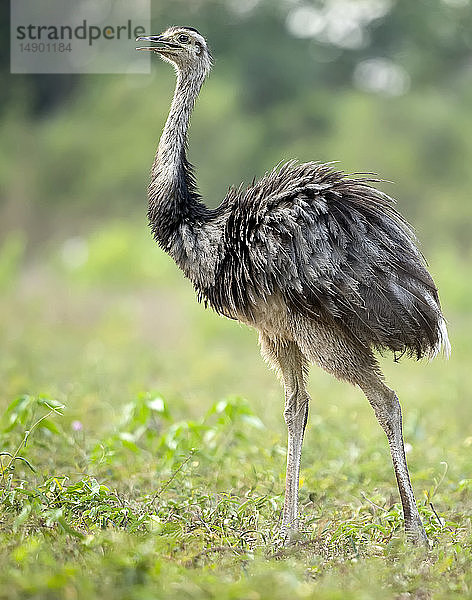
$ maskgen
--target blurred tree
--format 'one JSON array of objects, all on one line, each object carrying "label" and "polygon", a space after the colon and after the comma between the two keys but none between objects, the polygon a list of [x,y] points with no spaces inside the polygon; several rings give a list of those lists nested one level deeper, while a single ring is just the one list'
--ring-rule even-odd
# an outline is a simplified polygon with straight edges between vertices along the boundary
[{"label": "blurred tree", "polygon": [[[197,164],[201,189],[213,205],[222,198],[229,184],[251,179],[281,160],[290,158],[327,160],[338,159],[347,170],[373,170],[400,183],[393,193],[402,199],[402,208],[431,237],[453,240],[463,250],[470,246],[472,133],[470,107],[472,100],[472,6],[468,0],[228,0],[171,0],[152,3],[152,32],[159,32],[172,23],[196,26],[209,40],[215,56],[215,68],[194,116],[190,142],[192,160]],[[147,172],[173,88],[172,75],[154,63],[151,76],[10,75],[8,71],[9,9],[6,2],[0,4],[0,107],[4,116],[0,123],[0,228],[25,227],[39,237],[88,225],[99,217],[121,216],[134,211],[144,214]]]},{"label": "blurred tree", "polygon": [[1,2],[0,7],[0,110],[4,110],[9,105],[20,103],[24,107],[25,113],[34,117],[48,112],[56,107],[60,107],[74,90],[78,87],[80,76],[71,75],[40,74],[34,75],[10,74],[10,2]]}]

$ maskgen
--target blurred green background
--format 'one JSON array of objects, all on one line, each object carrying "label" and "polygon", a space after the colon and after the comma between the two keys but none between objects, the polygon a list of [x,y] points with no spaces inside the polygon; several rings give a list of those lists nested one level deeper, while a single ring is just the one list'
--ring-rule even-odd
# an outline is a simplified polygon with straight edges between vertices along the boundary
[{"label": "blurred green background", "polygon": [[[467,0],[419,0],[414,2],[387,0],[233,0],[157,1],[152,2],[152,30],[157,33],[170,24],[195,25],[209,40],[216,60],[213,72],[203,91],[193,119],[189,151],[196,166],[202,193],[210,205],[218,204],[230,184],[251,180],[280,161],[290,158],[339,161],[345,171],[374,171],[395,184],[386,189],[400,199],[400,209],[412,220],[428,253],[443,250],[464,258],[470,250],[472,163],[472,8]],[[104,227],[113,219],[143,219],[148,170],[170,102],[173,85],[173,71],[153,57],[152,75],[34,75],[9,75],[8,7],[2,2],[2,47],[0,161],[1,206],[0,223],[2,237],[11,229],[26,231],[29,248]]]},{"label": "blurred green background", "polygon": [[[190,399],[195,411],[219,394],[243,393],[263,408],[266,389],[279,402],[279,386],[258,358],[254,334],[219,318],[195,304],[191,287],[150,238],[146,223],[146,191],[149,169],[173,93],[174,75],[169,66],[152,59],[152,75],[12,75],[8,73],[8,7],[3,2],[0,28],[2,49],[0,147],[0,284],[4,293],[1,321],[5,359],[0,386],[5,400],[34,386],[84,408],[83,389],[70,399],[83,371],[96,399],[100,381],[89,382],[91,363],[98,377],[110,368],[111,403],[119,402],[116,390],[155,387]],[[195,165],[201,192],[210,206],[219,204],[229,185],[251,180],[285,159],[337,161],[346,172],[375,172],[390,182],[382,187],[398,199],[398,208],[414,225],[439,287],[455,348],[452,361],[467,360],[472,299],[470,280],[472,159],[472,8],[468,0],[319,0],[172,0],[152,3],[152,33],[159,32],[172,23],[196,26],[208,39],[215,57],[214,71],[202,90],[190,131],[190,158]],[[279,424],[280,416],[277,409],[272,422]],[[316,373],[316,386],[326,376]]]},{"label": "blurred green background", "polygon": [[[221,318],[196,303],[191,285],[152,240],[146,222],[148,172],[172,97],[175,76],[169,66],[153,59],[151,75],[9,75],[9,3],[0,4],[0,411],[24,394],[49,397],[67,406],[59,429],[40,429],[22,452],[38,468],[35,475],[19,464],[14,485],[39,486],[52,477],[96,477],[131,503],[165,485],[166,498],[185,505],[194,492],[207,495],[210,506],[216,494],[231,492],[241,501],[258,494],[282,506],[286,438],[280,386],[258,355],[256,332]],[[458,594],[470,593],[472,396],[471,392],[472,330],[471,236],[472,214],[472,3],[465,0],[152,0],[152,34],[176,23],[196,27],[208,39],[215,57],[214,69],[203,89],[192,120],[189,155],[195,165],[200,189],[207,205],[218,205],[230,185],[248,182],[284,159],[337,161],[345,172],[375,172],[388,181],[381,188],[398,199],[398,208],[414,226],[440,293],[453,347],[451,360],[393,362],[391,356],[380,359],[389,384],[402,400],[409,463],[418,500],[425,508],[434,496],[435,509],[452,523],[447,556],[433,580]],[[313,400],[304,447],[301,488],[303,518],[314,517],[313,534],[369,509],[365,494],[387,509],[398,499],[385,438],[361,392],[313,368],[309,387]],[[156,394],[164,398],[172,415],[165,426],[187,440],[175,445],[170,466],[154,447],[165,427],[138,426],[134,451],[124,445],[113,458],[106,458],[107,440],[129,440],[129,408]],[[219,455],[190,435],[210,407],[222,399],[243,396],[264,429],[230,423]],[[30,584],[14,548],[26,524],[21,502],[14,510],[5,509],[6,584],[19,591]],[[277,594],[266,591],[267,572],[252,598],[307,597],[305,559],[301,557],[293,578],[292,565],[276,567],[292,574]],[[67,555],[46,535],[41,559],[32,550],[30,567],[50,593],[44,562],[59,571]],[[361,564],[352,566],[352,589],[372,587],[372,595],[343,597],[397,597],[411,585],[394,583],[389,596],[373,588],[384,583],[382,572],[372,582]],[[130,565],[135,565],[133,533],[102,563],[90,545],[91,580],[100,583],[109,563],[130,547]],[[29,423],[30,413],[12,424],[7,410],[0,428],[1,445],[10,450]],[[171,475],[195,444],[201,456],[173,480]],[[195,552],[223,543],[206,531]],[[469,553],[455,572],[449,565],[461,548]],[[269,506],[262,528],[276,527],[275,512]],[[246,576],[231,564],[222,581]],[[128,597],[118,575],[116,590],[106,597]],[[336,524],[325,529],[336,539]],[[184,562],[182,590],[189,573]],[[327,587],[338,590],[336,575]],[[197,592],[174,597],[200,598]],[[8,534],[11,521],[17,538]]]},{"label": "blurred green background", "polygon": [[[254,335],[195,306],[191,287],[151,240],[146,223],[146,189],[149,169],[175,85],[172,69],[155,58],[151,75],[10,75],[8,59],[8,6],[2,3],[0,27],[2,49],[0,147],[0,282],[4,296],[1,318],[5,359],[0,387],[5,400],[34,386],[69,400],[80,372],[95,364],[97,379],[109,367],[116,389],[153,386],[204,402],[207,395],[242,393],[255,400],[263,389],[278,398],[279,388],[257,357]],[[197,105],[190,134],[190,158],[195,165],[201,192],[210,206],[218,205],[229,185],[251,180],[285,159],[337,161],[346,172],[375,172],[392,183],[383,184],[384,190],[398,198],[398,208],[413,223],[440,289],[458,360],[465,360],[471,343],[465,333],[470,326],[471,290],[470,286],[472,157],[472,8],[468,0],[319,0],[172,0],[152,3],[152,31],[157,33],[173,23],[196,26],[209,40],[216,62]],[[90,386],[97,395],[100,383],[94,379]],[[244,365],[251,377],[240,377]],[[76,399],[83,406],[82,388]]]}]

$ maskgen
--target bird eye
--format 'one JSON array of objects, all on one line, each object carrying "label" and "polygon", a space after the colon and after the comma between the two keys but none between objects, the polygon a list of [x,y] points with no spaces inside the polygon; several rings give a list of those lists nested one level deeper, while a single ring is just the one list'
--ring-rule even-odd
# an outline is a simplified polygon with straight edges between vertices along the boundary
[{"label": "bird eye", "polygon": [[181,34],[178,39],[179,39],[180,42],[185,43],[189,41],[189,36],[184,34]]}]

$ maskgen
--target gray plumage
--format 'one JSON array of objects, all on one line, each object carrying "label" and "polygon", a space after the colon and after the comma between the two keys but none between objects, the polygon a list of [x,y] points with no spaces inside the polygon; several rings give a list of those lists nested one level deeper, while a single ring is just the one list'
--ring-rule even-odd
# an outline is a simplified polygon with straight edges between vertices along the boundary
[{"label": "gray plumage", "polygon": [[417,358],[435,356],[442,345],[448,354],[449,343],[436,289],[409,225],[395,209],[391,198],[371,185],[379,181],[368,177],[347,177],[330,164],[286,162],[248,187],[231,188],[218,209],[208,209],[200,200],[191,166],[186,157],[188,124],[194,103],[211,65],[211,56],[204,38],[194,28],[172,27],[159,36],[139,37],[157,44],[144,50],[154,51],[176,68],[177,83],[172,106],[155,156],[149,189],[149,220],[155,240],[170,254],[195,287],[198,298],[223,315],[243,322],[258,329],[263,356],[279,373],[284,384],[286,400],[285,415],[289,431],[286,499],[282,526],[286,536],[297,527],[298,512],[297,497],[299,464],[309,398],[305,388],[307,365],[313,361],[337,377],[359,385],[371,403],[389,441],[403,505],[407,531],[413,539],[425,539],[408,476],[401,434],[401,415],[396,395],[384,385],[373,350],[391,350],[397,357],[406,353]]}]

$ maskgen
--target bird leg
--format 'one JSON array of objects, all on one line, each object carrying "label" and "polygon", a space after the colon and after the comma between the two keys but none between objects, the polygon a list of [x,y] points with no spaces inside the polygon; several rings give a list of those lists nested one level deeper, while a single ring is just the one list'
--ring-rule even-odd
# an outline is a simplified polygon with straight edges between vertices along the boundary
[{"label": "bird leg", "polygon": [[298,500],[299,478],[303,438],[308,415],[309,397],[302,384],[301,388],[298,379],[293,372],[290,377],[284,377],[285,383],[285,401],[284,418],[287,426],[288,434],[286,484],[282,523],[282,531],[286,540],[290,542],[290,538],[298,529]]},{"label": "bird leg", "polygon": [[402,430],[402,419],[400,403],[394,391],[385,386],[381,380],[377,378],[367,384],[360,384],[373,409],[380,424],[386,433],[389,445],[402,504],[407,538],[415,544],[428,545],[428,540],[417,507],[411,483],[405,454]]},{"label": "bird leg", "polygon": [[276,369],[284,384],[285,397],[284,418],[287,426],[288,434],[287,468],[286,473],[286,486],[281,529],[281,533],[285,543],[289,543],[298,529],[298,499],[299,477],[303,438],[308,415],[309,397],[305,387],[306,360],[297,345],[292,342],[271,340],[261,335],[260,339],[262,353],[265,359]]}]

